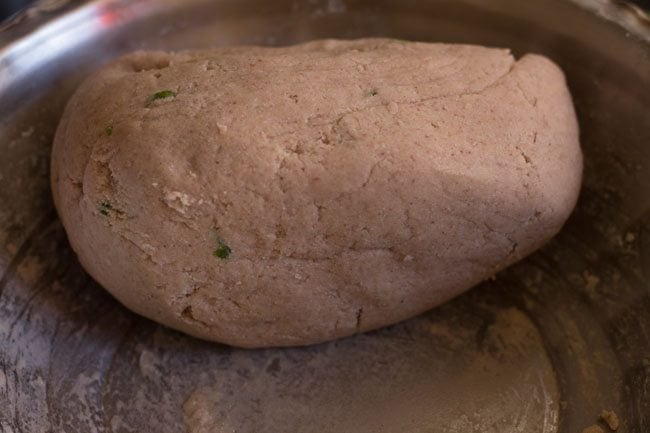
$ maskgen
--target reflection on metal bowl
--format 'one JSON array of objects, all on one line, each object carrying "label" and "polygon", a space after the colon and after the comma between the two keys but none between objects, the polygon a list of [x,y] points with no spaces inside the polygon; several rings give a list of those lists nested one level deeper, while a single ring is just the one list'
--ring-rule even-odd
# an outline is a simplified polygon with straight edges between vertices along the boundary
[{"label": "reflection on metal bowl", "polygon": [[[598,422],[602,409],[613,410],[620,419],[622,432],[650,432],[650,91],[650,26],[641,11],[607,2],[480,0],[447,1],[329,0],[298,1],[208,0],[123,1],[107,0],[33,14],[6,27],[0,32],[0,302],[0,432],[64,431],[255,432],[577,432]],[[122,52],[145,48],[182,49],[234,44],[288,44],[313,38],[383,36],[417,40],[455,42],[511,47],[516,55],[539,51],[561,64],[567,76],[579,117],[585,160],[585,178],[579,206],[561,234],[541,251],[457,299],[413,320],[379,331],[309,348],[245,351],[197,341],[133,315],[111,298],[84,273],[70,250],[51,203],[48,181],[49,152],[52,136],[66,99],[86,74]]]}]

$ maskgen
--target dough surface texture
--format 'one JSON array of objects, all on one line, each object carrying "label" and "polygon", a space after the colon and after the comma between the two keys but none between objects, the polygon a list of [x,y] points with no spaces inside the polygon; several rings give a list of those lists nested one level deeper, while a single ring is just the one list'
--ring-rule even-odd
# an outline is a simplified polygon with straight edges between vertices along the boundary
[{"label": "dough surface texture", "polygon": [[55,203],[72,246],[87,272],[132,311],[194,336],[241,347],[291,346],[316,343],[373,329],[412,317],[457,295],[539,248],[559,231],[575,205],[581,181],[582,159],[573,104],[561,70],[544,56],[526,55],[516,62],[508,50],[462,45],[416,43],[379,39],[347,41],[324,40],[283,48],[239,47],[177,53],[141,52],[124,56],[87,79],[70,100],[57,131],[52,156],[52,186]]}]

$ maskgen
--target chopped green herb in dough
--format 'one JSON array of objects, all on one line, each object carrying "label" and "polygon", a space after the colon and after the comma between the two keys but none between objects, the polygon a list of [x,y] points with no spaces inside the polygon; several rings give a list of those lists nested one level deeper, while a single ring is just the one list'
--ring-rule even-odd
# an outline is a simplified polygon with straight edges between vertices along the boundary
[{"label": "chopped green herb in dough", "polygon": [[378,95],[378,91],[375,89],[374,89],[369,92],[368,91],[368,96],[376,96]]},{"label": "chopped green herb in dough", "polygon": [[105,129],[105,132],[107,136],[111,136],[113,132],[113,126],[111,125],[107,125]]},{"label": "chopped green herb in dough", "polygon": [[217,248],[213,253],[214,256],[219,258],[222,259],[226,259],[231,255],[232,251],[232,249],[226,244],[222,241],[219,241],[219,244]]},{"label": "chopped green herb in dough", "polygon": [[107,201],[102,201],[99,206],[99,211],[101,214],[106,216],[109,215],[109,211],[112,210],[112,205]]},{"label": "chopped green herb in dough", "polygon": [[171,90],[162,90],[151,95],[147,98],[146,103],[147,106],[157,100],[161,100],[175,97],[177,93]]}]

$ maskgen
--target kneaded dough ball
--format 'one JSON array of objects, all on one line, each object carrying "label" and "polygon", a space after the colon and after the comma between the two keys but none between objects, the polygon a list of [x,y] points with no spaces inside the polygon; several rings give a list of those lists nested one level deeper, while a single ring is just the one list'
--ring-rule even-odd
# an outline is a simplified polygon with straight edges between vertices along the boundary
[{"label": "kneaded dough ball", "polygon": [[508,50],[462,45],[416,43],[379,39],[319,41],[283,48],[240,47],[181,53],[141,52],[122,57],[84,82],[69,103],[57,131],[52,158],[52,186],[56,205],[71,243],[85,269],[128,308],[154,320],[197,337],[243,347],[286,346],[315,343],[370,330],[414,316],[453,297],[537,249],[557,233],[575,205],[581,179],[582,163],[576,118],[562,71],[543,56],[527,55],[516,62]]}]

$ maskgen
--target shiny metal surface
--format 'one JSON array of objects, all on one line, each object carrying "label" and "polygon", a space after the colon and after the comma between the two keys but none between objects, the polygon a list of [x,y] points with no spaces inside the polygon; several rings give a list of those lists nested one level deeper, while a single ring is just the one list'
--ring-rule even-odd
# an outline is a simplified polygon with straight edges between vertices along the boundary
[{"label": "shiny metal surface", "polygon": [[[0,432],[181,432],[525,432],[577,432],[597,422],[602,409],[614,410],[621,419],[620,433],[650,432],[650,87],[650,27],[641,12],[609,2],[580,0],[581,6],[563,0],[514,1],[281,0],[277,1],[229,0],[109,0],[94,2],[61,2],[61,11],[36,13],[0,30]],[[541,251],[457,299],[416,319],[376,332],[310,348],[256,351],[236,350],[191,339],[133,315],[111,298],[83,272],[71,251],[52,206],[47,178],[51,140],[65,101],[84,76],[118,54],[135,49],[182,49],[234,44],[287,44],[320,37],[355,37],[386,36],[418,40],[472,43],[511,47],[516,55],[532,51],[549,55],[565,69],[578,112],[586,164],[584,184],[578,207],[562,233]]]}]

